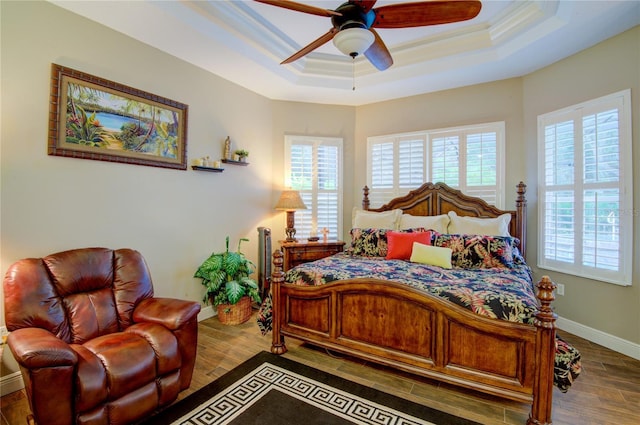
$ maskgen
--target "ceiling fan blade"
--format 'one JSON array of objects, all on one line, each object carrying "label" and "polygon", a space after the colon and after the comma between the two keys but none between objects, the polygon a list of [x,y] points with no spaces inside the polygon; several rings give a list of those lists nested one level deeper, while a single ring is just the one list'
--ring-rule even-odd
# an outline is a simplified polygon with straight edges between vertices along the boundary
[{"label": "ceiling fan blade", "polygon": [[381,28],[394,28],[415,27],[450,23],[468,20],[473,18],[479,14],[481,7],[481,1],[441,0],[435,1],[427,1],[408,3],[394,4],[380,7],[374,9],[376,17],[372,27]]},{"label": "ceiling fan blade", "polygon": [[365,57],[379,70],[382,71],[387,69],[393,64],[393,60],[390,53],[387,48],[385,44],[379,35],[375,30],[371,29],[369,30],[374,34],[375,38],[374,42],[364,53]]},{"label": "ceiling fan blade", "polygon": [[325,9],[309,5],[298,3],[293,1],[285,0],[254,0],[254,1],[266,4],[283,8],[291,10],[315,15],[328,17],[335,16],[342,16],[341,13],[333,11],[334,10]]},{"label": "ceiling fan blade", "polygon": [[281,64],[286,64],[294,61],[304,56],[333,39],[338,30],[332,27],[328,32],[306,46],[288,58],[281,62]]},{"label": "ceiling fan blade", "polygon": [[373,7],[377,1],[378,0],[349,0],[349,3],[355,4],[360,6],[361,10],[362,8],[365,14],[366,13],[373,8]]}]

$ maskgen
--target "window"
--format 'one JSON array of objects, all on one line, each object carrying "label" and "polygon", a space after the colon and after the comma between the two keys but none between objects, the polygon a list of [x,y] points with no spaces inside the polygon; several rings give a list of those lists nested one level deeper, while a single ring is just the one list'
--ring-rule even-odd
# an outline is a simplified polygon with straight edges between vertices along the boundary
[{"label": "window", "polygon": [[368,185],[370,189],[370,199],[372,207],[380,206],[392,199],[420,186],[426,181],[443,182],[472,196],[477,196],[503,209],[504,199],[504,140],[505,126],[503,122],[485,124],[461,127],[375,137],[368,138]]},{"label": "window", "polygon": [[631,123],[630,90],[621,92],[543,115],[538,117],[539,176],[539,242],[538,267],[624,285],[631,285],[633,207],[632,202]]},{"label": "window", "polygon": [[285,186],[299,191],[307,209],[296,211],[295,220],[296,236],[300,239],[306,238],[313,233],[318,234],[325,226],[329,231],[329,236],[335,238],[342,233],[342,138],[336,138],[297,136],[285,136]]}]

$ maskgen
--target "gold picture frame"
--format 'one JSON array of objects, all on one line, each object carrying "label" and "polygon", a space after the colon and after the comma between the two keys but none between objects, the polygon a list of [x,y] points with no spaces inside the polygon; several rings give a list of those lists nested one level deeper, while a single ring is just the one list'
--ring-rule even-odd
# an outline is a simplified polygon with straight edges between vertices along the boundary
[{"label": "gold picture frame", "polygon": [[187,125],[188,105],[59,65],[52,63],[48,144],[48,155],[50,155],[186,170],[187,166]]}]

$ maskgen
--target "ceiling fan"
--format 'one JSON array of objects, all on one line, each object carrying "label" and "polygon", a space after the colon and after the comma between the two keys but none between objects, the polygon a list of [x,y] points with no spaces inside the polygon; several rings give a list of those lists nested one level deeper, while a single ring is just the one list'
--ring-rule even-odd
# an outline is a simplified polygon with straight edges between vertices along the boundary
[{"label": "ceiling fan", "polygon": [[477,16],[481,8],[481,2],[470,0],[437,0],[385,5],[375,8],[376,0],[350,0],[331,10],[287,0],[255,0],[255,1],[299,12],[331,18],[332,29],[285,60],[281,64],[290,63],[306,55],[331,40],[341,52],[353,58],[363,53],[368,60],[379,70],[385,70],[393,64],[393,60],[387,47],[374,28],[398,28],[417,27],[450,23],[468,20]]}]

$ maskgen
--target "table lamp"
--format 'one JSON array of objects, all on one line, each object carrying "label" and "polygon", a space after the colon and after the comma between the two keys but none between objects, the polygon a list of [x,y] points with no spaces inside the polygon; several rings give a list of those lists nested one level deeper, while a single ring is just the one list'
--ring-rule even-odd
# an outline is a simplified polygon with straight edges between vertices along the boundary
[{"label": "table lamp", "polygon": [[282,210],[287,212],[287,226],[285,230],[286,236],[285,242],[296,242],[295,236],[296,232],[294,220],[294,215],[296,210],[308,209],[300,197],[299,191],[295,190],[283,190],[275,208],[277,210]]}]

